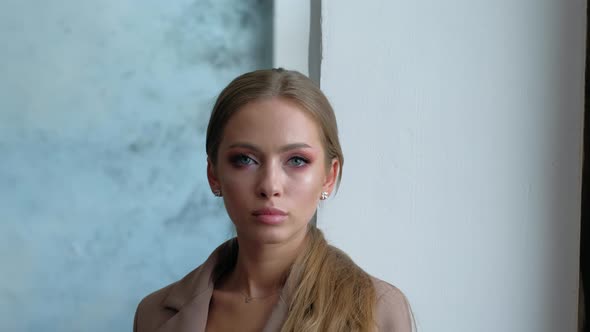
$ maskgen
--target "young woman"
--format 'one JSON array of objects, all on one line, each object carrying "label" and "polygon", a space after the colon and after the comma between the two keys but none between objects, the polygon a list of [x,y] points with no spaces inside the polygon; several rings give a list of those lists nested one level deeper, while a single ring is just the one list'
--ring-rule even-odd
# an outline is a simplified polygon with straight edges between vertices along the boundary
[{"label": "young woman", "polygon": [[213,195],[223,198],[226,209],[237,231],[237,237],[219,246],[204,263],[182,279],[145,297],[136,309],[134,332],[227,331],[384,331],[408,332],[412,330],[411,310],[404,296],[397,288],[364,272],[343,252],[327,244],[320,230],[310,223],[319,202],[332,194],[342,175],[343,157],[338,137],[335,115],[327,99],[311,80],[297,72],[280,69],[254,71],[238,77],[221,92],[213,109],[207,131],[208,179]]}]

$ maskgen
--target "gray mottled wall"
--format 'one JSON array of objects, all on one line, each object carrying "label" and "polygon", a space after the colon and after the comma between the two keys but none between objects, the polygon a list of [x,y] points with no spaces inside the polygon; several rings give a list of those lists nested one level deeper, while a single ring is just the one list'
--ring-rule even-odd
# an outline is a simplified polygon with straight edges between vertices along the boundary
[{"label": "gray mottled wall", "polygon": [[104,0],[100,1],[61,0],[57,1],[8,0],[0,3],[0,323],[0,331],[130,331],[136,303],[147,293],[179,278],[202,262],[215,246],[231,235],[231,226],[220,203],[210,194],[205,174],[204,132],[208,115],[216,94],[232,78],[242,72],[271,65],[272,1],[216,0],[133,1]]}]

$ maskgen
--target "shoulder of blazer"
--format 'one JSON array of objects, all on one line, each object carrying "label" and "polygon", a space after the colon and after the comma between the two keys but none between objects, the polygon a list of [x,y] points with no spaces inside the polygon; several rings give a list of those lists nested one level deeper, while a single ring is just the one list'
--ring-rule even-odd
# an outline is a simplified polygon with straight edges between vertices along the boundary
[{"label": "shoulder of blazer", "polygon": [[[161,325],[181,310],[184,305],[192,299],[201,294],[214,288],[212,277],[213,271],[217,263],[217,256],[219,249],[223,247],[226,243],[224,243],[214,251],[204,263],[189,273],[181,279],[158,290],[144,297],[140,302],[136,310],[134,321],[134,332],[150,331]],[[142,328],[145,326],[149,328]]]},{"label": "shoulder of blazer", "polygon": [[179,311],[183,306],[187,302],[213,286],[212,274],[217,262],[217,249],[209,257],[206,261],[181,279],[146,296],[141,302],[148,306],[159,306],[163,308]]},{"label": "shoulder of blazer", "polygon": [[144,297],[140,302],[137,307],[135,314],[133,328],[133,332],[152,331],[161,325],[177,312],[171,308],[167,308],[164,304],[165,300],[176,283],[173,283]]},{"label": "shoulder of blazer", "polygon": [[377,323],[379,332],[380,331],[411,332],[413,327],[413,317],[409,303],[405,295],[396,287],[382,280],[372,277],[376,293],[376,298],[375,319]]}]

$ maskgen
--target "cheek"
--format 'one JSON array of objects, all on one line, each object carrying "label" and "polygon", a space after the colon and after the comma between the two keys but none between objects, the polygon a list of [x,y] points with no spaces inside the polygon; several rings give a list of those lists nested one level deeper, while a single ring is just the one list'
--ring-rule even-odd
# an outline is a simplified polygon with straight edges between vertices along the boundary
[{"label": "cheek", "polygon": [[244,199],[247,193],[252,191],[252,178],[234,170],[230,169],[223,169],[219,177],[225,204],[228,209],[234,207],[240,206],[245,204]]},{"label": "cheek", "polygon": [[234,174],[228,174],[223,177],[222,183],[222,187],[224,187],[225,191],[232,190],[243,190],[243,186],[244,187],[248,185],[248,177],[246,176],[237,176]]},{"label": "cheek", "polygon": [[251,191],[250,186],[246,177],[232,176],[225,176],[222,183],[223,199],[225,208],[229,216],[233,223],[239,222],[244,217],[244,213],[250,209],[249,192]]},{"label": "cheek", "polygon": [[291,208],[294,210],[298,220],[303,223],[309,222],[317,208],[319,200],[322,184],[321,180],[323,175],[316,171],[314,172],[306,172],[297,177],[292,179],[291,189],[288,196],[292,204]]},{"label": "cheek", "polygon": [[302,200],[310,201],[314,201],[317,196],[321,190],[323,182],[323,170],[315,168],[300,172],[290,177],[290,183],[289,187],[291,188],[290,193],[292,196],[300,198]]}]

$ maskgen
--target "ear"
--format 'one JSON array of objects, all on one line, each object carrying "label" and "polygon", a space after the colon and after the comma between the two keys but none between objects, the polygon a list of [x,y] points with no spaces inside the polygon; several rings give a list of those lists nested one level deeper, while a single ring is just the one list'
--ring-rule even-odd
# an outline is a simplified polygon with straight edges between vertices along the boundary
[{"label": "ear", "polygon": [[322,191],[327,192],[329,195],[333,192],[335,184],[336,184],[338,176],[340,169],[340,163],[338,159],[334,158],[331,162],[328,169],[322,188]]},{"label": "ear", "polygon": [[211,161],[208,156],[207,161],[207,176],[211,191],[220,190],[221,190],[220,184],[216,175],[215,168],[215,167]]}]

